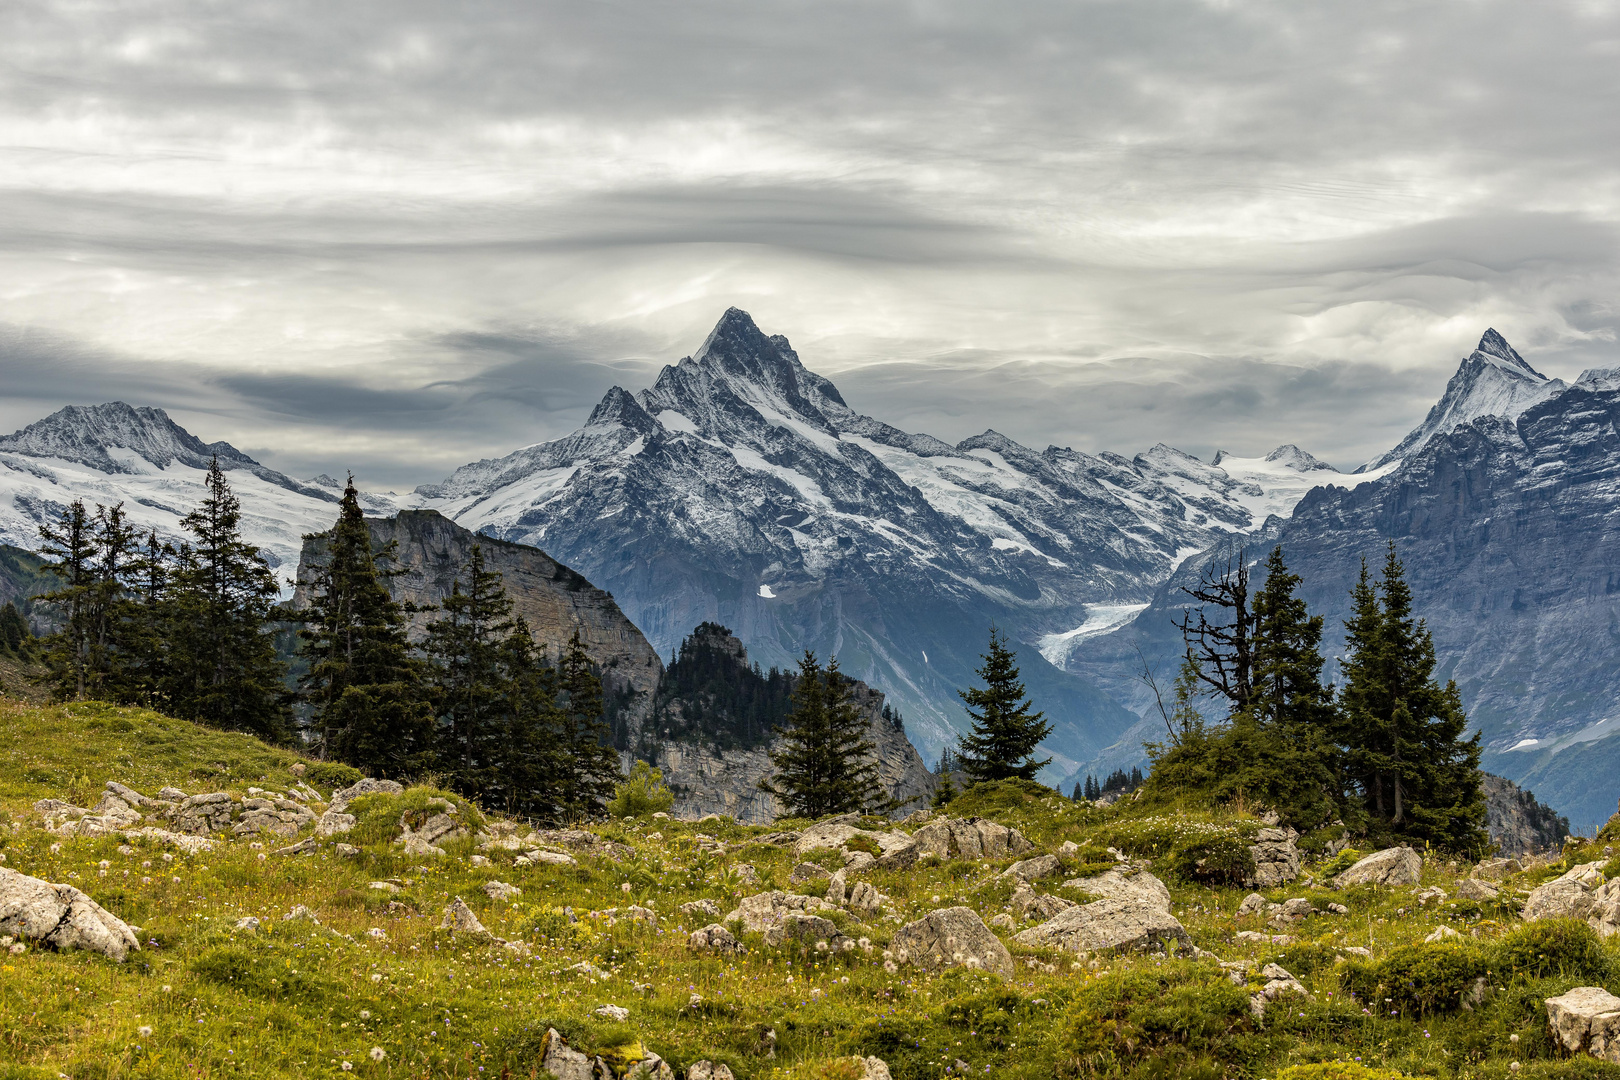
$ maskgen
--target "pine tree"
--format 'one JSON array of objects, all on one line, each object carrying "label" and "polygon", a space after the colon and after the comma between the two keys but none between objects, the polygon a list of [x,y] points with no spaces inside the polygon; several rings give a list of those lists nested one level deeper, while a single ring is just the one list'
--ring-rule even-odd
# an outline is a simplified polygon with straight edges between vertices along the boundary
[{"label": "pine tree", "polygon": [[890,805],[879,785],[874,743],[867,739],[867,724],[849,701],[849,687],[834,658],[823,670],[812,652],[804,653],[793,695],[794,707],[779,735],[782,743],[770,753],[776,775],[759,782],[759,789],[778,797],[788,816],[815,818]]},{"label": "pine tree", "polygon": [[466,567],[440,605],[442,617],[429,624],[423,648],[431,659],[434,706],[438,719],[436,762],[456,788],[465,792],[478,792],[490,781],[488,766],[500,756],[510,686],[503,655],[505,643],[517,626],[510,617],[512,606],[498,572],[487,570],[481,545],[473,544]]},{"label": "pine tree", "polygon": [[26,620],[12,601],[7,601],[0,609],[0,639],[6,651],[15,657],[27,657],[31,650],[32,633]]},{"label": "pine tree", "polygon": [[314,709],[319,744],[325,755],[351,764],[374,776],[399,777],[419,770],[431,762],[433,725],[422,682],[422,664],[411,655],[402,608],[386,587],[387,572],[377,565],[392,558],[392,549],[376,553],[350,476],[341,501],[338,520],[330,531],[305,539],[325,541],[321,560],[310,567],[309,608],[299,634],[310,668],[300,680],[303,697]]},{"label": "pine tree", "polygon": [[172,582],[168,687],[171,707],[177,716],[225,729],[244,731],[274,742],[288,737],[286,693],[282,684],[286,666],[277,658],[269,628],[279,588],[272,572],[257,549],[243,541],[240,532],[240,506],[216,460],[210,462],[204,502],[180,522],[196,539],[179,550]]},{"label": "pine tree", "polygon": [[520,617],[503,645],[503,664],[508,681],[504,727],[490,784],[481,797],[511,813],[547,820],[564,820],[571,816],[564,789],[571,757],[562,741],[569,722],[558,704],[558,670],[535,645],[527,625]]},{"label": "pine tree", "polygon": [[62,613],[61,628],[46,641],[45,658],[56,698],[67,700],[85,700],[92,636],[91,613],[94,599],[95,557],[94,521],[82,501],[76,500],[65,508],[58,522],[40,526],[41,553],[48,560],[41,569],[56,575],[62,583],[61,588],[41,596]]},{"label": "pine tree", "polygon": [[984,664],[977,671],[985,686],[958,692],[972,723],[972,730],[959,740],[962,768],[975,783],[1017,777],[1031,781],[1052,759],[1035,760],[1032,753],[1052,729],[1041,712],[1032,712],[1013,652],[1007,648],[1005,638],[992,626],[988,650],[982,657]]},{"label": "pine tree", "polygon": [[614,793],[615,786],[622,779],[617,752],[611,744],[611,732],[603,717],[602,686],[576,629],[562,658],[558,682],[558,707],[563,724],[558,743],[563,752],[559,802],[569,816],[581,816],[596,812]]},{"label": "pine tree", "polygon": [[1436,658],[1431,635],[1424,621],[1415,618],[1403,567],[1391,541],[1380,583],[1373,589],[1365,569],[1352,593],[1353,617],[1346,623],[1347,651],[1340,732],[1368,814],[1389,831],[1460,852],[1480,850],[1486,842],[1484,798],[1479,777],[1480,735],[1465,738],[1466,719],[1454,681],[1441,688],[1434,676]]}]

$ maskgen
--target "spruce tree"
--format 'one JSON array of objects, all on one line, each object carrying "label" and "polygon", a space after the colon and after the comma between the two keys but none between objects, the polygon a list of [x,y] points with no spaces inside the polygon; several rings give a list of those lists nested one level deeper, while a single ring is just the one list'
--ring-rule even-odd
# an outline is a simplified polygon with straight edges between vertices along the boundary
[{"label": "spruce tree", "polygon": [[1465,738],[1466,719],[1454,681],[1442,687],[1434,677],[1436,658],[1431,635],[1424,621],[1414,618],[1411,595],[1394,543],[1390,542],[1381,579],[1375,589],[1363,564],[1361,577],[1352,591],[1353,617],[1346,622],[1347,642],[1339,733],[1346,752],[1347,771],[1360,789],[1364,811],[1377,827],[1459,852],[1478,851],[1486,844],[1484,799],[1479,777],[1480,735]]},{"label": "spruce tree", "polygon": [[172,580],[168,690],[169,704],[177,716],[221,728],[246,732],[279,742],[288,736],[287,695],[282,684],[286,666],[276,657],[270,626],[279,588],[272,572],[258,550],[241,539],[240,506],[216,460],[210,462],[204,502],[180,522],[195,538],[179,550]]},{"label": "spruce tree", "polygon": [[564,820],[572,816],[564,788],[569,768],[568,753],[562,741],[568,722],[558,704],[559,671],[535,645],[527,625],[520,617],[502,646],[502,662],[508,682],[504,722],[489,785],[481,795],[490,805],[502,806],[510,813],[548,820]]},{"label": "spruce tree", "polygon": [[438,721],[436,762],[459,791],[476,792],[490,781],[490,765],[499,758],[503,741],[510,682],[505,666],[504,645],[517,626],[511,618],[512,605],[498,572],[487,570],[481,545],[473,544],[466,567],[440,605],[442,617],[429,624],[423,648],[430,658],[434,706]]},{"label": "spruce tree", "polygon": [[29,656],[32,636],[28,623],[12,601],[7,601],[0,609],[0,638],[7,652],[16,657],[23,658]]},{"label": "spruce tree", "polygon": [[867,738],[867,724],[849,700],[849,685],[834,659],[823,669],[812,652],[804,653],[793,693],[794,708],[778,732],[782,742],[769,753],[776,773],[758,784],[760,789],[777,797],[788,816],[814,818],[893,805],[882,792],[874,756],[875,744]]},{"label": "spruce tree", "polygon": [[411,655],[402,608],[387,589],[386,572],[377,563],[391,559],[392,551],[375,552],[351,476],[342,497],[338,520],[330,531],[305,540],[324,540],[324,552],[309,570],[309,607],[300,636],[310,668],[299,681],[305,700],[312,706],[322,754],[352,764],[371,776],[398,777],[420,770],[431,763],[433,723],[422,685],[422,664]]},{"label": "spruce tree", "polygon": [[982,657],[984,664],[976,671],[986,685],[958,692],[972,723],[971,731],[958,740],[962,768],[974,782],[1016,778],[1032,780],[1052,759],[1034,759],[1033,752],[1052,729],[1041,712],[1032,712],[1013,652],[1006,645],[1005,638],[992,625],[988,650]]},{"label": "spruce tree", "polygon": [[45,658],[55,696],[61,700],[85,700],[87,686],[92,636],[96,547],[93,520],[82,501],[76,500],[64,509],[57,523],[40,526],[41,553],[47,560],[41,569],[55,575],[62,582],[61,587],[40,597],[61,612],[60,627],[45,641]]},{"label": "spruce tree", "polygon": [[618,755],[611,743],[611,731],[604,719],[602,686],[576,629],[562,658],[559,672],[557,709],[563,723],[556,742],[561,752],[561,774],[558,801],[568,816],[583,816],[596,812],[614,793],[614,788],[622,778]]}]

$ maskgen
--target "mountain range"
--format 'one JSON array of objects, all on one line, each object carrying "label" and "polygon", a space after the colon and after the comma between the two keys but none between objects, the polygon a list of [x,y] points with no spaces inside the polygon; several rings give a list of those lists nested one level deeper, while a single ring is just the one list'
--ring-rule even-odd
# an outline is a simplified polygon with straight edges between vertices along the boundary
[{"label": "mountain range", "polygon": [[[1379,559],[1386,539],[1397,540],[1448,674],[1457,678],[1498,773],[1535,782],[1542,796],[1577,821],[1599,820],[1569,763],[1620,752],[1606,725],[1620,674],[1606,656],[1620,632],[1620,555],[1607,523],[1620,508],[1619,371],[1589,371],[1571,385],[1542,376],[1492,329],[1462,363],[1442,398],[1406,440],[1349,475],[1290,445],[1257,459],[1219,453],[1209,463],[1162,444],[1131,457],[1025,446],[993,430],[954,444],[902,430],[851,409],[832,382],[805,367],[785,337],[766,335],[744,311],[729,309],[694,354],[664,368],[648,389],[610,389],[578,432],[464,467],[407,495],[368,494],[368,514],[424,508],[497,539],[536,546],[607,593],[664,657],[700,622],[727,625],[757,662],[787,667],[806,649],[833,656],[902,712],[910,738],[931,761],[965,723],[955,690],[969,685],[992,623],[1016,642],[1029,692],[1052,721],[1050,782],[1141,762],[1140,740],[1157,724],[1141,666],[1173,675],[1179,588],[1222,552],[1241,549],[1254,559],[1278,542],[1334,630],[1361,555]],[[203,444],[159,411],[116,404],[67,408],[0,441],[0,541],[35,547],[38,525],[73,498],[124,503],[137,522],[170,534],[200,497],[202,472],[216,455],[243,501],[245,533],[276,561],[290,590],[303,535],[330,526],[341,485],[325,476],[302,482],[272,471],[223,443]]]}]

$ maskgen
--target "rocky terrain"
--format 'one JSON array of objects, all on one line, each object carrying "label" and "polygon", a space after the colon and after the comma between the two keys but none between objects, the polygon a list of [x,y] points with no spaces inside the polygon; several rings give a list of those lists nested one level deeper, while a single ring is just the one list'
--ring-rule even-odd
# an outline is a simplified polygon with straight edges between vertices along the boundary
[{"label": "rocky terrain", "polygon": [[[535,642],[559,657],[577,631],[589,657],[599,666],[613,720],[638,732],[651,711],[663,666],[658,654],[620,609],[612,596],[535,547],[475,535],[432,510],[416,510],[368,520],[375,551],[393,546],[392,576],[386,581],[393,599],[419,608],[409,619],[413,641],[425,636],[427,622],[439,616],[431,609],[447,596],[466,566],[473,545],[480,545],[488,569],[501,574],[515,616],[525,619]],[[323,540],[307,538],[300,553],[298,583],[292,602],[296,608],[307,604],[310,560],[322,558]]]},{"label": "rocky terrain", "polygon": [[[712,702],[661,695],[658,715],[654,719],[649,737],[636,745],[642,756],[659,767],[676,799],[675,814],[694,818],[715,812],[748,824],[768,823],[780,813],[776,798],[758,789],[758,783],[775,772],[768,755],[778,740],[769,737],[753,746],[716,741],[727,718],[716,714]],[[856,680],[851,688],[851,702],[866,719],[883,790],[910,810],[926,807],[938,783],[900,725],[884,718],[885,695]],[[723,677],[734,683],[753,678],[747,651],[739,640],[722,627],[706,623],[688,643],[722,656],[731,668]]]},{"label": "rocky terrain", "polygon": [[1186,1075],[1316,1078],[1612,1076],[1620,964],[1620,865],[1606,836],[1534,858],[1468,864],[1402,847],[1369,852],[1301,837],[1242,814],[1220,818],[1127,798],[1108,808],[1076,803],[1033,785],[994,784],[900,822],[853,817],[747,826],[717,815],[686,822],[666,814],[559,829],[502,819],[444,791],[362,779],[263,745],[144,712],[92,704],[40,709],[0,701],[0,1032],[10,1076],[91,1075],[111,1061],[135,1076],[504,1075],[596,1080],[868,1080],[977,1075],[1019,1078]]}]

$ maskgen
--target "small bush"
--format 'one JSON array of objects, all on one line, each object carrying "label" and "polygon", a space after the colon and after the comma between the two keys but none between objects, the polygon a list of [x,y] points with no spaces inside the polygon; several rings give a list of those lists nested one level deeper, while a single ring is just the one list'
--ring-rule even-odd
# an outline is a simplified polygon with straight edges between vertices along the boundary
[{"label": "small bush", "polygon": [[1184,880],[1237,886],[1250,879],[1255,871],[1255,864],[1250,845],[1239,837],[1231,836],[1193,843],[1177,848],[1173,853],[1170,865],[1173,871]]},{"label": "small bush", "polygon": [[1348,869],[1361,859],[1365,857],[1367,853],[1351,848],[1346,848],[1317,868],[1317,876],[1323,880],[1328,880]]},{"label": "small bush", "polygon": [[1183,961],[1167,963],[1156,970],[1123,972],[1099,978],[1078,992],[1065,1020],[1060,1042],[1065,1074],[1086,1077],[1131,1074],[1151,1065],[1156,1076],[1230,1076],[1231,1067],[1250,1062],[1261,1050],[1253,1041],[1255,1030],[1247,993],[1205,965]]},{"label": "small bush", "polygon": [[364,774],[359,770],[342,762],[313,762],[307,766],[304,778],[307,782],[335,789],[350,786],[364,778]]},{"label": "small bush", "polygon": [[646,818],[657,812],[668,812],[673,805],[674,797],[664,784],[661,771],[644,761],[636,761],[633,765],[629,777],[615,788],[615,795],[606,805],[607,812],[614,818]]},{"label": "small bush", "polygon": [[1394,949],[1384,959],[1371,963],[1347,964],[1344,978],[1347,989],[1375,1010],[1412,1010],[1424,1015],[1460,1008],[1464,995],[1473,991],[1477,980],[1485,976],[1490,968],[1490,959],[1485,951],[1472,942],[1445,941],[1404,946]]},{"label": "small bush", "polygon": [[1494,949],[1496,966],[1526,978],[1541,978],[1553,976],[1573,976],[1601,985],[1614,976],[1614,965],[1598,934],[1581,920],[1539,920],[1516,927],[1499,941]]},{"label": "small bush", "polygon": [[350,803],[348,812],[356,816],[358,822],[350,834],[352,844],[370,844],[391,842],[400,836],[402,819],[411,823],[413,828],[417,828],[433,815],[443,812],[442,807],[433,804],[440,800],[449,802],[456,807],[460,825],[471,833],[483,827],[483,818],[475,806],[456,795],[431,787],[410,787],[401,795],[379,793],[361,796]]}]

